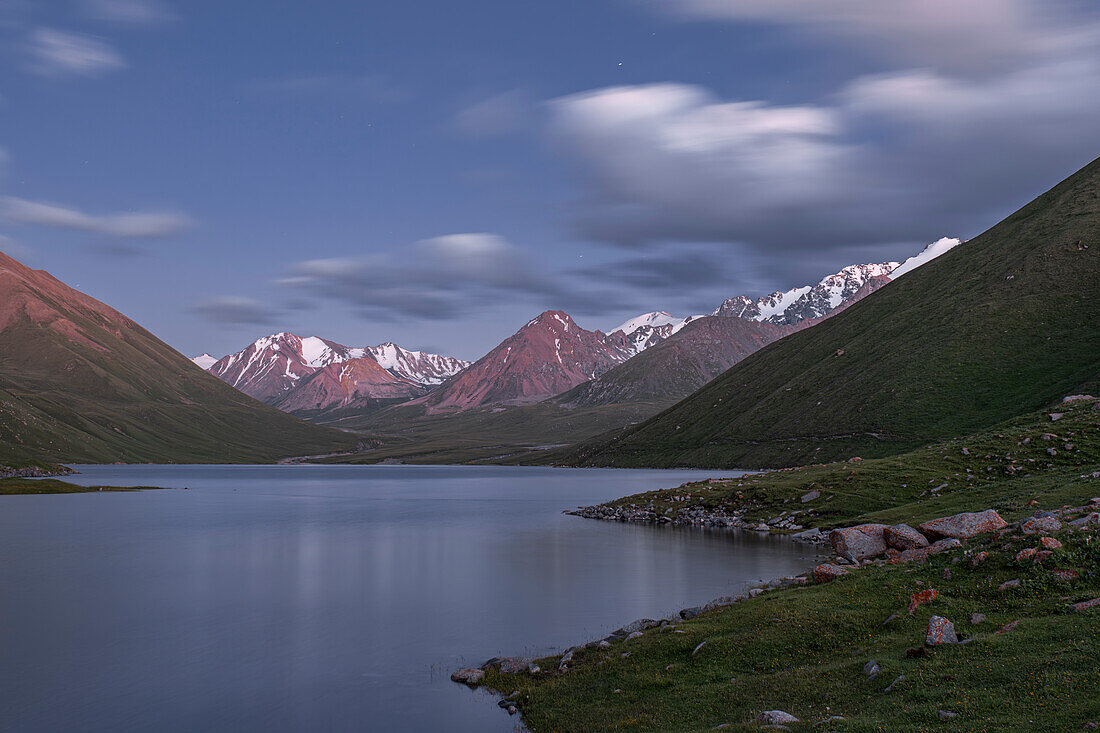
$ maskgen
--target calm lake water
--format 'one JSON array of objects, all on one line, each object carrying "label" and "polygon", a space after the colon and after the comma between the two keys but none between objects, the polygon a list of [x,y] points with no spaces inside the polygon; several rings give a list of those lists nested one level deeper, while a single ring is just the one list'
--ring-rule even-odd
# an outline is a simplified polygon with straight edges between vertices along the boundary
[{"label": "calm lake water", "polygon": [[740,590],[746,582],[803,571],[813,563],[813,550],[788,541],[749,534],[605,523],[560,514],[565,509],[726,472],[654,471],[491,467],[345,466],[89,466],[71,480],[84,484],[155,485],[190,490],[0,497],[0,729],[18,731],[511,731],[518,726],[490,697],[449,681],[449,672],[499,654],[544,654],[601,636],[638,617],[657,617]]}]

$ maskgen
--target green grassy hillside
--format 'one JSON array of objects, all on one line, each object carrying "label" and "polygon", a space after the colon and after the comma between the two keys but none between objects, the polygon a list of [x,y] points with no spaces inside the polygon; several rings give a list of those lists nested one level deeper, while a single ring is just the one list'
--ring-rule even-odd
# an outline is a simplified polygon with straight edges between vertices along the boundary
[{"label": "green grassy hillside", "polygon": [[202,370],[124,315],[38,271],[33,271],[0,253],[0,465],[20,465],[29,461],[58,462],[264,462],[283,457],[352,448],[357,440],[346,433],[312,425],[251,399]]},{"label": "green grassy hillside", "polygon": [[889,455],[933,440],[971,433],[1050,403],[1067,394],[1100,389],[1100,163],[1099,159],[983,234],[889,284],[838,315],[759,350],[680,403],[636,427],[583,444],[555,459],[581,465],[726,467],[794,465],[846,457]]}]

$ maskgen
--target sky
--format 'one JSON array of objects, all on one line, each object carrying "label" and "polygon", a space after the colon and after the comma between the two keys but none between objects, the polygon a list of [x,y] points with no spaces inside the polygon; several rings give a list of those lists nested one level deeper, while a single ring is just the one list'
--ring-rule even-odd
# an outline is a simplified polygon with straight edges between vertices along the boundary
[{"label": "sky", "polygon": [[358,346],[390,341],[474,360],[544,309],[564,309],[584,327],[609,329],[632,315],[656,309],[683,315],[712,311],[725,298],[808,284],[851,263],[901,260],[943,236],[973,237],[1100,154],[1100,9],[1093,0],[591,0],[532,3],[503,0],[364,2],[354,0],[0,0],[0,249],[115,307],[185,354],[229,354],[268,332],[289,331]]}]

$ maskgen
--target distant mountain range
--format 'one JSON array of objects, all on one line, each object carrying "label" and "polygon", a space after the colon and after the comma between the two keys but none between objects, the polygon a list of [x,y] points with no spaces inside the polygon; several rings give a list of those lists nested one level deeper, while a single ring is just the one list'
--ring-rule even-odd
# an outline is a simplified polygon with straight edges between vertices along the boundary
[{"label": "distant mountain range", "polygon": [[548,311],[531,320],[474,364],[447,356],[407,350],[390,343],[364,348],[347,347],[322,338],[280,333],[259,339],[240,352],[215,360],[206,353],[193,361],[249,395],[296,414],[331,418],[331,411],[368,411],[404,401],[433,413],[467,410],[490,405],[517,406],[551,399],[565,407],[592,406],[632,401],[665,402],[688,395],[747,355],[776,340],[837,313],[890,281],[895,273],[907,271],[956,246],[959,239],[942,239],[904,263],[888,262],[848,266],[814,284],[753,299],[742,295],[726,300],[710,314],[679,318],[661,310],[642,314],[607,332],[585,330],[563,311]]},{"label": "distant mountain range", "polygon": [[670,467],[792,466],[846,458],[887,456],[934,440],[975,433],[1078,393],[1098,394],[1100,376],[1100,158],[981,235],[954,249],[941,241],[890,273],[895,282],[819,324],[777,341],[746,358],[670,409],[616,434],[593,439],[546,460],[584,465]]}]

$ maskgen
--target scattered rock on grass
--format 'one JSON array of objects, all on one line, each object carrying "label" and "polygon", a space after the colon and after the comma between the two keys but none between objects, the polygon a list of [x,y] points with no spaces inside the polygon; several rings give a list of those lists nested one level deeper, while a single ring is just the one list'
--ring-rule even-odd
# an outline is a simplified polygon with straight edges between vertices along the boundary
[{"label": "scattered rock on grass", "polygon": [[938,592],[934,589],[927,589],[918,592],[911,595],[908,610],[908,615],[914,615],[916,608],[924,604],[932,602],[938,596]]},{"label": "scattered rock on grass", "polygon": [[871,659],[864,665],[863,670],[864,674],[870,679],[875,679],[881,670],[878,661]]},{"label": "scattered rock on grass", "polygon": [[1100,606],[1100,598],[1096,598],[1091,600],[1077,603],[1073,605],[1074,611],[1080,612],[1088,610],[1095,607]]},{"label": "scattered rock on grass", "polygon": [[932,616],[929,621],[925,642],[929,646],[935,646],[945,644],[954,644],[959,642],[952,622],[945,618],[940,616]]},{"label": "scattered rock on grass", "polygon": [[887,693],[891,692],[894,687],[906,679],[904,675],[900,675],[882,692]]},{"label": "scattered rock on grass", "polygon": [[1020,587],[1020,579],[1013,579],[1000,584],[998,590],[1002,592],[1012,589]]},{"label": "scattered rock on grass", "polygon": [[1024,521],[1021,525],[1021,530],[1026,534],[1053,533],[1058,532],[1062,527],[1061,522],[1053,517],[1033,517]]},{"label": "scattered rock on grass", "polygon": [[818,584],[829,582],[841,576],[849,574],[849,572],[846,568],[830,563],[822,563],[813,568],[813,581]]},{"label": "scattered rock on grass", "polygon": [[884,539],[887,545],[900,551],[923,548],[930,544],[927,538],[914,528],[906,524],[898,524],[885,529],[883,533]]},{"label": "scattered rock on grass", "polygon": [[945,721],[953,719],[957,717],[957,713],[941,709],[937,713],[938,718],[942,721]]},{"label": "scattered rock on grass", "polygon": [[756,721],[762,725],[782,725],[788,723],[796,723],[800,721],[794,716],[784,711],[778,710],[771,710],[760,713],[757,717]]},{"label": "scattered rock on grass", "polygon": [[1051,550],[1063,548],[1063,544],[1058,540],[1052,537],[1045,536],[1040,538],[1040,542],[1044,548]]},{"label": "scattered rock on grass", "polygon": [[1001,518],[995,510],[990,509],[982,512],[970,513],[961,513],[948,517],[931,520],[920,525],[919,530],[926,536],[940,538],[968,539],[984,533],[992,532],[1007,526],[1007,522]]}]

